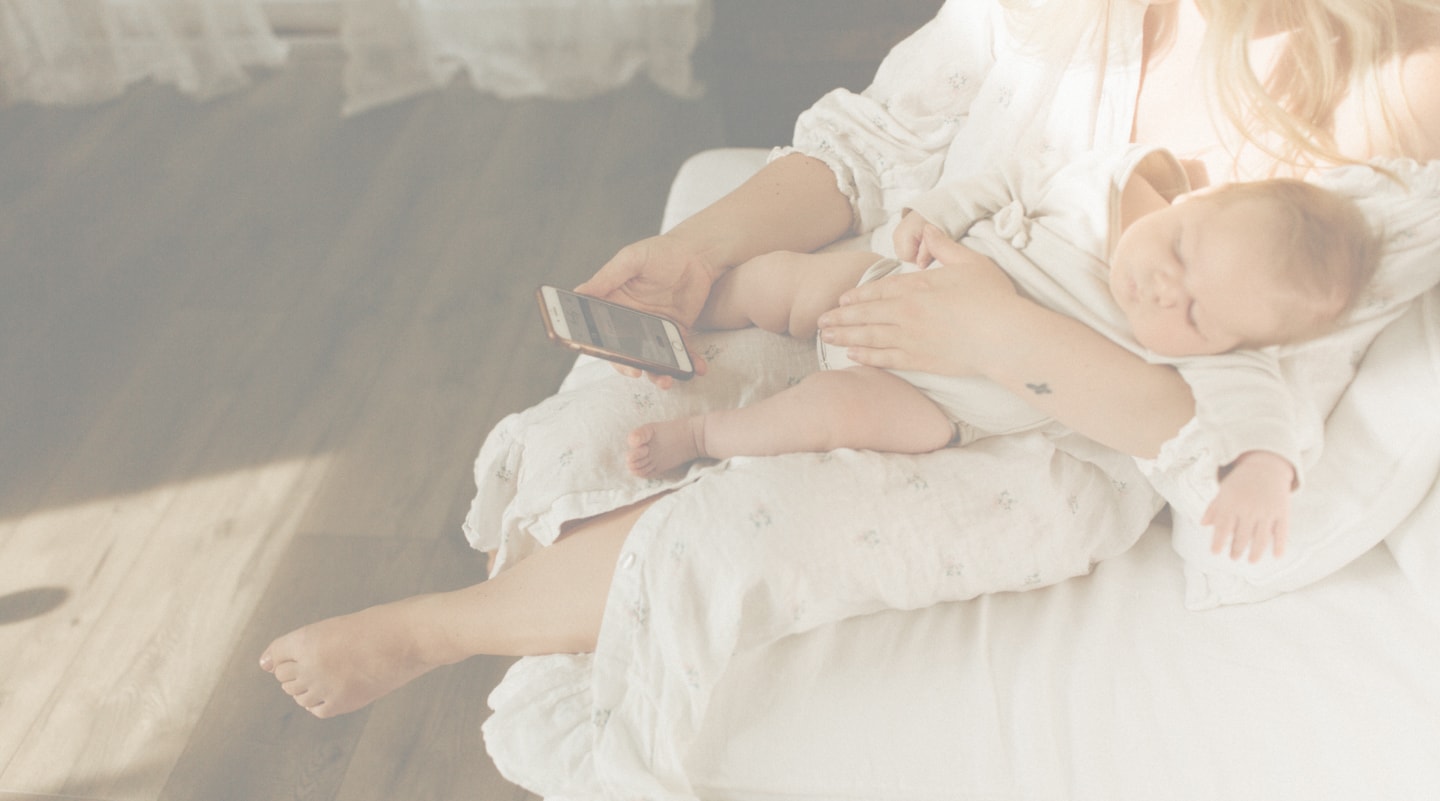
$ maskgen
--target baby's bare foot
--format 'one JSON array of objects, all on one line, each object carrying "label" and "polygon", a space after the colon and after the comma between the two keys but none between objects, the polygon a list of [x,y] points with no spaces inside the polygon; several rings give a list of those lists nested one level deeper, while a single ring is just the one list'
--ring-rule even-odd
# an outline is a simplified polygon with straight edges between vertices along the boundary
[{"label": "baby's bare foot", "polygon": [[643,477],[653,476],[693,461],[707,454],[703,450],[702,417],[676,419],[642,426],[633,430],[626,441],[628,446],[627,465],[633,474]]},{"label": "baby's bare foot", "polygon": [[424,655],[415,632],[424,630],[423,596],[374,607],[353,614],[327,619],[295,630],[273,641],[260,658],[261,667],[275,676],[286,693],[318,718],[328,718],[357,710],[445,662]]}]

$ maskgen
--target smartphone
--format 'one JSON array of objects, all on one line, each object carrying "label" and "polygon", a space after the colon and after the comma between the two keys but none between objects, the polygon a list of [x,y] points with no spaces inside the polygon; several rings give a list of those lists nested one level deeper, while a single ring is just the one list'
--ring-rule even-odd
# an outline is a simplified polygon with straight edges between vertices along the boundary
[{"label": "smartphone", "polygon": [[668,318],[550,286],[542,286],[536,292],[549,338],[579,352],[651,372],[686,379],[693,377],[694,368],[677,323]]}]

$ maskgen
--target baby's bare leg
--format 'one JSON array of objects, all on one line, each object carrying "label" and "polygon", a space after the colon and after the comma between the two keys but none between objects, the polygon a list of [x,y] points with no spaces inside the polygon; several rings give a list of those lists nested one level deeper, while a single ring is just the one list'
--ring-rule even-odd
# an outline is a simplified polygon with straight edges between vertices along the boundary
[{"label": "baby's bare leg", "polygon": [[953,437],[953,424],[939,407],[911,384],[886,371],[865,367],[813,373],[799,384],[747,407],[638,427],[630,436],[629,468],[641,476],[654,475],[702,457],[760,456],[799,452],[822,452],[844,447],[904,453],[926,453],[946,446]]},{"label": "baby's bare leg", "polygon": [[838,305],[839,296],[856,285],[864,271],[881,257],[869,252],[841,252],[812,254],[778,251],[754,258],[730,270],[716,282],[697,321],[697,327],[707,329],[735,329],[755,326],[765,330],[797,337],[814,336],[818,316]]},{"label": "baby's bare leg", "polygon": [[616,559],[633,523],[654,499],[579,524],[559,542],[489,580],[457,591],[417,596],[313,623],[274,640],[259,659],[262,668],[272,673],[287,694],[317,717],[327,718],[356,710],[436,667],[481,654],[520,655],[592,651],[594,647]]}]

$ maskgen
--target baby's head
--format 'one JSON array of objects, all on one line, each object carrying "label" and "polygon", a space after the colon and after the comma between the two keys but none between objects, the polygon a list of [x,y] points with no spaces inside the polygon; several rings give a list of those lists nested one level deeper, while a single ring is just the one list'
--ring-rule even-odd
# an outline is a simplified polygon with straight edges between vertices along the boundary
[{"label": "baby's head", "polygon": [[1227,185],[1192,193],[1169,207],[1136,219],[1121,234],[1111,261],[1110,288],[1141,345],[1164,356],[1201,355],[1308,340],[1329,331],[1356,300],[1377,267],[1381,246],[1357,206],[1346,198],[1311,184],[1287,178]]}]

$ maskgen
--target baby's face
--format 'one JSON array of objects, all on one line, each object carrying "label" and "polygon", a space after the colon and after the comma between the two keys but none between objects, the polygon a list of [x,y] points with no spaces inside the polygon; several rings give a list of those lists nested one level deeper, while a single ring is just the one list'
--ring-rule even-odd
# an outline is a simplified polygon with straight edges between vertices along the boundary
[{"label": "baby's face", "polygon": [[1169,357],[1215,354],[1233,350],[1243,343],[1273,341],[1282,329],[1282,311],[1294,304],[1279,302],[1289,295],[1273,275],[1272,256],[1280,245],[1269,235],[1271,215],[1258,203],[1243,201],[1221,204],[1196,197],[1139,218],[1122,233],[1112,256],[1109,279],[1111,293],[1130,323],[1137,341],[1152,352]]}]

